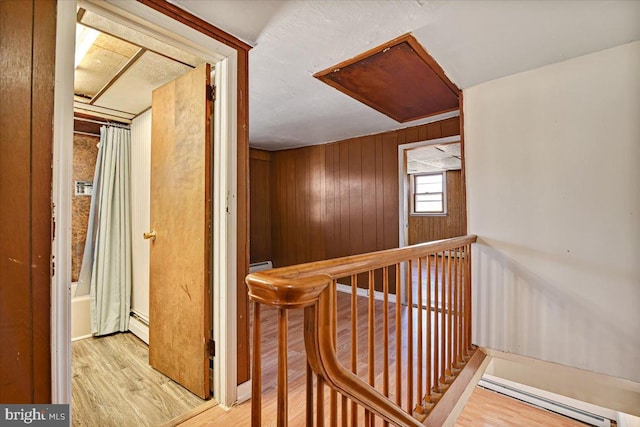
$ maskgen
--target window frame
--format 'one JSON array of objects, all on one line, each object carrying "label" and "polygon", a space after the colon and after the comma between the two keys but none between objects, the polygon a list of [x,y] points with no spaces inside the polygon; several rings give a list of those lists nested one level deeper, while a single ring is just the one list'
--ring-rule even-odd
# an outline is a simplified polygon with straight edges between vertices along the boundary
[{"label": "window frame", "polygon": [[[447,171],[443,171],[441,172],[431,172],[415,174],[410,174],[410,216],[447,216]],[[434,212],[416,212],[415,205],[416,196],[423,194],[442,194],[442,211]],[[423,176],[432,176],[435,175],[442,175],[442,193],[416,193],[416,178]]]}]

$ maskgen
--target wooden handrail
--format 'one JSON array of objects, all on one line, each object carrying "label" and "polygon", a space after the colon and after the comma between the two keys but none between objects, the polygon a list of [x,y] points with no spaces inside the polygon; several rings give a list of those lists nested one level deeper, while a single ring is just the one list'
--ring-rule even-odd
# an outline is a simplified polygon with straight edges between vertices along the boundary
[{"label": "wooden handrail", "polygon": [[475,243],[478,237],[474,235],[468,235],[418,244],[401,248],[397,248],[362,254],[278,268],[255,273],[248,275],[246,279],[250,292],[249,297],[253,299],[251,292],[254,285],[260,286],[260,280],[256,281],[255,278],[263,278],[268,282],[272,280],[278,280],[281,286],[288,283],[291,287],[295,287],[302,283],[294,284],[290,280],[307,278],[318,275],[326,275],[331,279],[335,279],[366,272],[420,257],[445,251],[449,249]]},{"label": "wooden handrail", "polygon": [[[307,356],[306,425],[313,425],[313,374],[317,376],[316,400],[317,424],[324,420],[324,386],[329,386],[329,418],[332,425],[337,425],[338,410],[342,416],[342,425],[348,425],[347,414],[353,427],[359,423],[357,408],[364,408],[364,425],[373,425],[375,417],[381,418],[385,425],[420,426],[434,406],[473,354],[471,342],[471,318],[470,247],[478,237],[470,235],[400,248],[286,267],[250,274],[246,279],[254,309],[252,426],[261,426],[260,331],[260,305],[275,307],[278,312],[278,359],[277,426],[287,426],[287,310],[304,308],[304,339]],[[336,287],[338,278],[351,281],[351,337],[358,331],[358,275],[368,272],[367,344],[362,350],[368,353],[368,379],[358,376],[358,350],[357,339],[351,343],[351,370],[341,364],[337,351]],[[376,389],[374,338],[376,323],[374,296],[376,292],[374,272],[382,270],[384,359],[381,367],[383,379],[382,390]],[[389,374],[389,278],[393,279],[391,268],[395,268],[395,356],[396,376],[395,400],[390,399]],[[401,267],[404,262],[407,267],[407,292],[404,296],[411,304],[403,307],[401,297]],[[406,390],[399,386],[403,375],[403,335],[406,331]],[[413,270],[417,271],[417,308],[412,295]],[[408,315],[407,330],[400,329],[401,309]],[[422,303],[424,285],[428,303]],[[414,328],[413,314],[417,309],[417,324]],[[432,293],[431,267],[435,268]],[[423,329],[423,311],[427,325]],[[435,348],[431,349],[432,336]],[[417,359],[417,369],[412,368]]]}]

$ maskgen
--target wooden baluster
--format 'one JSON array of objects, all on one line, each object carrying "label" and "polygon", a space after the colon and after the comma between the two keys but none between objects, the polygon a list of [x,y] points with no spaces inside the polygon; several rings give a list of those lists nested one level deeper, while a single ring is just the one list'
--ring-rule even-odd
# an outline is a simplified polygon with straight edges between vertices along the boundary
[{"label": "wooden baluster", "polygon": [[468,259],[467,266],[467,270],[468,278],[467,276],[468,294],[468,331],[469,343],[468,345],[469,353],[472,349],[473,344],[472,337],[472,283],[471,279],[472,269],[472,261],[471,246],[469,243],[467,246]]},{"label": "wooden baluster", "polygon": [[467,319],[467,290],[466,279],[468,274],[466,268],[466,260],[468,256],[466,251],[466,247],[461,247],[461,262],[462,278],[461,282],[462,290],[462,308],[461,306],[462,314],[461,318],[462,324],[462,337],[461,354],[463,358],[463,362],[467,352],[468,342]]},{"label": "wooden baluster", "polygon": [[452,374],[452,366],[453,332],[452,324],[453,322],[453,292],[452,259],[452,254],[450,249],[447,254],[448,283],[448,293],[447,316],[447,372],[450,377]]},{"label": "wooden baluster", "polygon": [[307,361],[306,372],[306,406],[305,410],[306,416],[306,427],[313,427],[313,416],[314,412],[313,399],[313,372],[308,362]]},{"label": "wooden baluster", "polygon": [[396,352],[395,362],[396,368],[396,404],[401,407],[402,401],[402,391],[401,387],[402,369],[402,356],[401,352],[402,346],[402,336],[401,313],[402,308],[401,297],[400,268],[400,264],[395,264],[395,269],[396,273],[395,277],[396,301],[396,328],[395,332],[396,344],[395,348]]},{"label": "wooden baluster", "polygon": [[[383,356],[383,393],[385,397],[389,397],[389,317],[388,296],[389,292],[388,267],[386,266],[382,268],[383,280]],[[387,427],[389,424],[387,420],[383,420],[383,427]]]},{"label": "wooden baluster", "polygon": [[318,375],[316,385],[317,385],[316,396],[317,396],[316,401],[316,423],[318,427],[324,427],[324,379]]},{"label": "wooden baluster", "polygon": [[451,363],[453,359],[453,326],[452,328],[453,320],[453,277],[451,269],[451,265],[453,264],[453,260],[450,249],[447,253],[447,275],[448,279],[447,282],[449,286],[447,290],[448,299],[447,310],[447,374],[452,375],[453,371]]},{"label": "wooden baluster", "polygon": [[431,403],[431,370],[432,362],[431,358],[432,353],[431,351],[432,347],[431,336],[431,287],[432,283],[431,276],[431,256],[427,255],[427,274],[426,297],[426,370],[426,391],[424,399],[427,403]]},{"label": "wooden baluster", "polygon": [[440,357],[441,368],[440,369],[440,384],[446,384],[446,363],[447,327],[446,329],[447,323],[446,309],[447,305],[446,296],[447,284],[445,252],[441,252],[442,264],[442,272],[441,276],[442,280],[441,293],[441,326],[442,328],[440,336],[441,336],[440,349],[441,350]]},{"label": "wooden baluster", "polygon": [[462,249],[458,247],[457,252],[456,261],[457,283],[457,323],[456,334],[457,338],[456,341],[457,345],[456,358],[457,367],[461,369],[463,343],[462,320],[463,307],[462,306],[463,297],[462,274]]},{"label": "wooden baluster", "polygon": [[458,263],[458,253],[457,248],[453,248],[453,274],[454,278],[453,299],[454,304],[453,313],[453,319],[454,323],[453,328],[453,339],[452,368],[458,368],[459,351],[459,347],[458,343],[460,335],[459,328],[459,288]]},{"label": "wooden baluster", "polygon": [[[333,301],[333,305],[335,309],[333,310],[331,320],[331,326],[333,333],[332,341],[333,349],[334,353],[337,353],[337,306],[338,308],[337,299],[337,281],[333,280],[331,284],[331,293]],[[331,388],[330,395],[330,427],[337,427],[338,413],[338,404],[337,400],[338,398],[337,391]]]},{"label": "wooden baluster", "polygon": [[[351,369],[354,374],[357,375],[358,361],[358,331],[357,320],[358,316],[357,303],[357,275],[352,275],[351,280],[352,289],[351,302]],[[357,403],[352,400],[351,407],[351,426],[357,426]]]},{"label": "wooden baluster", "polygon": [[[368,273],[368,287],[369,291],[368,310],[368,376],[369,384],[375,389],[375,292],[374,273],[371,269]],[[367,420],[368,425],[373,426],[375,423],[374,418],[374,414],[366,410],[365,420]]]},{"label": "wooden baluster", "polygon": [[413,283],[413,260],[409,260],[408,264],[407,277],[408,275],[407,286],[407,308],[408,312],[407,333],[407,408],[407,412],[411,414],[413,410],[413,297],[412,293]]},{"label": "wooden baluster", "polygon": [[440,393],[439,382],[439,324],[439,270],[438,255],[436,252],[434,255],[434,320],[433,336],[434,334],[433,343],[433,390]]},{"label": "wooden baluster", "polygon": [[261,402],[262,404],[261,394],[261,317],[260,311],[261,307],[258,302],[253,302],[253,338],[252,361],[252,394],[251,411],[252,427],[261,427],[262,422],[261,415]]},{"label": "wooden baluster", "polygon": [[341,427],[348,427],[348,399],[344,394],[341,398]]},{"label": "wooden baluster", "polygon": [[423,269],[424,267],[422,258],[418,258],[418,278],[417,301],[417,364],[417,410],[419,413],[423,413],[423,409],[421,400],[423,395],[423,342],[422,336],[423,332],[422,323],[422,299],[423,277]]},{"label": "wooden baluster", "polygon": [[286,427],[288,424],[288,410],[287,406],[288,400],[287,349],[287,323],[288,313],[286,309],[278,308],[278,366],[277,389],[277,425],[280,427]]}]

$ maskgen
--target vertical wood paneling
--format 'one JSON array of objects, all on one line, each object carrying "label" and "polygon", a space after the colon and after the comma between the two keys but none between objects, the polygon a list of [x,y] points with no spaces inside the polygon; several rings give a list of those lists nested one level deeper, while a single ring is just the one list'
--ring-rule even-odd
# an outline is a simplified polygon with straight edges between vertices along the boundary
[{"label": "vertical wood paneling", "polygon": [[250,259],[252,263],[271,260],[271,158],[269,152],[251,149],[250,155]]},{"label": "vertical wood paneling", "polygon": [[150,187],[151,165],[151,124],[152,111],[148,110],[131,121],[131,196],[132,218],[132,293],[131,310],[147,319],[149,315],[149,260],[150,240],[143,240],[143,233],[151,230],[150,219]]},{"label": "vertical wood paneling", "polygon": [[50,341],[51,220],[52,136],[56,1],[0,1],[0,44],[2,52],[3,72],[0,81],[0,226],[0,357],[0,400],[4,403],[46,403],[51,401]]},{"label": "vertical wood paneling", "polygon": [[[333,143],[270,153],[272,159],[271,218],[272,258],[276,267],[397,247],[399,239],[398,234],[399,209],[398,202],[398,145],[422,140],[453,135],[459,132],[459,119],[456,117],[442,121],[381,134],[350,139]],[[376,290],[382,285],[380,275],[376,275]],[[393,290],[395,282],[391,281],[390,286]]]}]

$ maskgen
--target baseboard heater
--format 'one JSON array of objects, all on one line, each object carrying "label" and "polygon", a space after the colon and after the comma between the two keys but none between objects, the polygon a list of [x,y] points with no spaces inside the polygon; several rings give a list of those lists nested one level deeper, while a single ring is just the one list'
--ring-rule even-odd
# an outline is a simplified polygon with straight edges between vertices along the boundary
[{"label": "baseboard heater", "polygon": [[490,378],[486,375],[481,378],[477,386],[479,386],[516,399],[537,407],[574,419],[593,426],[604,427],[611,427],[611,420],[607,418],[561,403],[503,383]]},{"label": "baseboard heater", "polygon": [[272,262],[270,261],[262,261],[264,262],[259,262],[250,264],[249,272],[252,273],[265,270],[272,269],[273,267]]},{"label": "baseboard heater", "polygon": [[130,313],[129,326],[129,331],[135,335],[147,344],[149,344],[149,322],[147,318],[142,316],[135,312],[131,311]]}]

